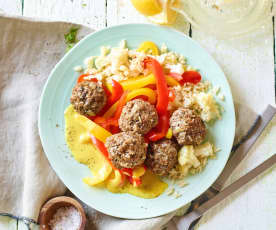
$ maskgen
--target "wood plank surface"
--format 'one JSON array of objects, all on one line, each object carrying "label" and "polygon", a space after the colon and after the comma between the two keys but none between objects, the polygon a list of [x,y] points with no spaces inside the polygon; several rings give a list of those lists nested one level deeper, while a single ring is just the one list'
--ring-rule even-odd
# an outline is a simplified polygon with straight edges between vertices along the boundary
[{"label": "wood plank surface", "polygon": [[[241,39],[222,41],[195,29],[191,28],[191,36],[196,40],[213,56],[222,68],[229,80],[235,101],[249,106],[250,110],[257,113],[264,109],[267,103],[275,105],[275,72],[274,68],[275,52],[275,46],[274,33],[276,29],[276,25],[271,20],[265,29],[254,35]],[[6,12],[11,14],[22,15],[32,17],[40,17],[52,20],[59,20],[80,23],[98,29],[124,23],[150,23],[147,19],[136,11],[128,0],[24,0],[24,7],[22,7],[21,0],[0,0],[0,8]],[[200,230],[209,230],[218,229],[218,225],[225,230],[242,229],[258,230],[263,229],[274,230],[276,225],[276,208],[272,204],[276,202],[276,188],[275,184],[276,170],[271,170],[267,173],[232,196],[204,216],[197,228]],[[235,172],[228,182],[230,183],[246,172],[253,168],[275,152],[276,124],[276,117],[249,154],[249,155]],[[173,27],[189,35],[190,28],[190,24],[186,22],[183,17],[179,17]],[[266,84],[260,84],[263,80]],[[169,229],[173,229],[172,224]]]},{"label": "wood plank surface", "polygon": [[61,1],[51,0],[24,0],[24,6],[23,15],[30,17],[39,17],[46,18],[51,20],[66,21],[70,22],[83,24],[91,27],[96,29],[100,29],[105,27],[106,23],[106,4],[105,0],[65,0]]},{"label": "wood plank surface", "polygon": [[9,14],[16,15],[22,15],[22,4],[21,0],[0,0],[0,12],[2,11]]}]

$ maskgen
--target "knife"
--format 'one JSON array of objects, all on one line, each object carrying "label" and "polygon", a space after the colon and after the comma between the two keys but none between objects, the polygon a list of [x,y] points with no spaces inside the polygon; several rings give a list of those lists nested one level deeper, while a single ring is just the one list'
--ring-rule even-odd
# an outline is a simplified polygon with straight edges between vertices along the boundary
[{"label": "knife", "polygon": [[[187,213],[191,212],[196,208],[216,195],[222,188],[224,184],[229,177],[242,160],[243,160],[249,151],[263,131],[272,119],[276,113],[276,109],[272,106],[268,105],[264,112],[256,118],[255,122],[251,127],[246,134],[237,145],[233,146],[232,150],[232,154],[223,171],[213,185],[205,192],[200,196],[193,201]],[[173,219],[177,226],[178,225],[176,219],[180,218],[174,217]],[[186,215],[182,217],[186,219]]]},{"label": "knife", "polygon": [[189,230],[194,227],[194,226],[199,218],[210,209],[226,198],[230,195],[255,178],[269,168],[275,164],[276,164],[276,154],[272,155],[272,156],[255,168],[230,185],[224,189],[219,193],[212,198],[201,205],[185,216],[185,221],[183,221],[184,217],[178,217],[174,219],[174,220],[180,228],[178,229],[185,230]]}]

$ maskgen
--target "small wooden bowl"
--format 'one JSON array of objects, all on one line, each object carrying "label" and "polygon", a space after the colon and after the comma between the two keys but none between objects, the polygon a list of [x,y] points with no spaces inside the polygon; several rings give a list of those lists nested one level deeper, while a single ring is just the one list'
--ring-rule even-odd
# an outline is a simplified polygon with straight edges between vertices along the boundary
[{"label": "small wooden bowl", "polygon": [[56,212],[58,208],[72,206],[76,208],[80,214],[81,218],[81,222],[79,227],[78,230],[84,230],[86,222],[86,218],[84,210],[80,203],[76,200],[70,197],[65,196],[61,196],[49,200],[43,205],[40,211],[39,218],[40,230],[51,230],[49,223],[53,216]]}]

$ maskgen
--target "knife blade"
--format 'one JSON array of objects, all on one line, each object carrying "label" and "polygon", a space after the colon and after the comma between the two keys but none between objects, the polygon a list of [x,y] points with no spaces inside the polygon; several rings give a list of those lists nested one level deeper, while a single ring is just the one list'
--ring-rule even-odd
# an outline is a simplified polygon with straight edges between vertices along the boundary
[{"label": "knife blade", "polygon": [[268,169],[275,164],[276,164],[276,154],[273,155],[258,166],[252,170],[224,189],[219,193],[212,198],[201,205],[192,212],[186,215],[185,217],[186,221],[183,221],[183,217],[179,217],[174,219],[175,223],[181,228],[178,229],[184,230],[188,230],[192,228],[200,217],[210,209],[226,198],[233,193],[249,182]]}]

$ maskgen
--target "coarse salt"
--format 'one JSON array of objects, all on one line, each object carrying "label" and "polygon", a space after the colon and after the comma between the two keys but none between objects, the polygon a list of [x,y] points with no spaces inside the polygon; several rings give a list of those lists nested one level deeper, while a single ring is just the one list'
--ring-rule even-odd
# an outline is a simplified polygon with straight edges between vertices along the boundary
[{"label": "coarse salt", "polygon": [[76,208],[72,206],[68,206],[70,207],[63,207],[59,208],[53,216],[49,223],[51,230],[78,230],[81,223],[81,218],[80,214]]}]

